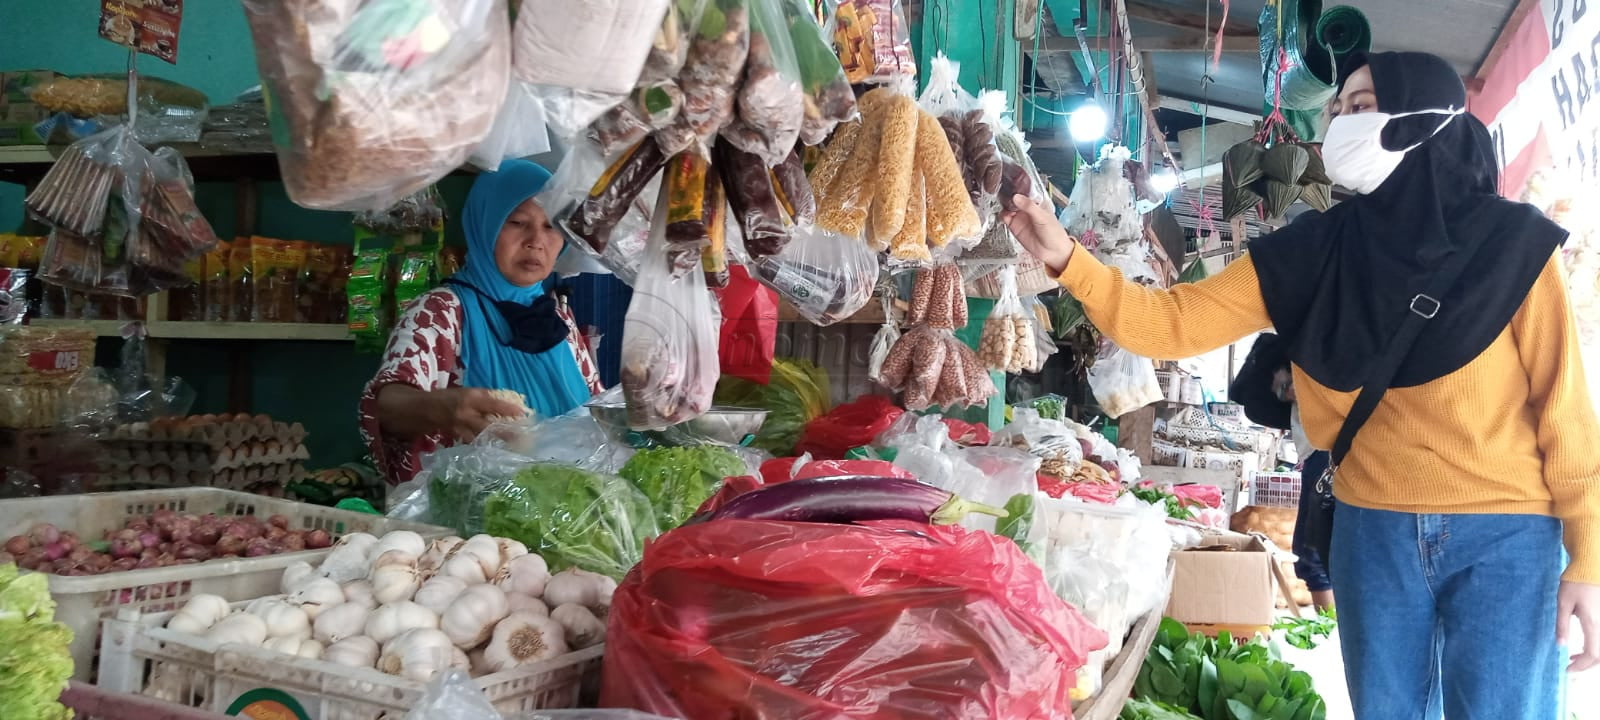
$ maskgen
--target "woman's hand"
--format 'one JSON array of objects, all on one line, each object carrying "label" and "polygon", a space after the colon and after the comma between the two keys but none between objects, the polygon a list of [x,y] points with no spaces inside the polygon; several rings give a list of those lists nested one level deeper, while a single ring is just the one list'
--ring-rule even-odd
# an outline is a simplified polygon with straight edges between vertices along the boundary
[{"label": "woman's hand", "polygon": [[1002,219],[1012,233],[1028,251],[1045,264],[1052,276],[1058,276],[1064,271],[1077,243],[1048,210],[1028,197],[1017,194],[1012,200],[1016,210],[1002,213]]},{"label": "woman's hand", "polygon": [[445,433],[468,443],[498,418],[517,418],[527,413],[524,407],[495,398],[487,389],[462,387],[427,391],[405,384],[393,383],[380,388],[377,394],[379,424],[387,432],[407,438],[433,433]]},{"label": "woman's hand", "polygon": [[[1559,586],[1558,597],[1557,637],[1558,643],[1573,650],[1568,672],[1582,672],[1600,665],[1600,585],[1562,581]],[[1584,641],[1583,648],[1573,648],[1568,644],[1572,637],[1571,629],[1574,619],[1580,625]]]}]

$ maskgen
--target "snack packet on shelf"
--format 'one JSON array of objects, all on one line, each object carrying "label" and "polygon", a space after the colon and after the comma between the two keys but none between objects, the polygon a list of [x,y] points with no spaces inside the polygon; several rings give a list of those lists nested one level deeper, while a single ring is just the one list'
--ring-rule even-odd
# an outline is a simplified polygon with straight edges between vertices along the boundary
[{"label": "snack packet on shelf", "polygon": [[381,352],[386,344],[389,327],[392,323],[392,312],[387,303],[390,257],[393,247],[387,238],[369,236],[357,239],[351,272],[346,287],[348,302],[348,326],[359,350]]},{"label": "snack packet on shelf", "polygon": [[851,84],[879,84],[896,82],[916,77],[917,69],[907,25],[900,0],[840,0],[831,21],[834,27],[834,44],[839,50],[839,59]]}]

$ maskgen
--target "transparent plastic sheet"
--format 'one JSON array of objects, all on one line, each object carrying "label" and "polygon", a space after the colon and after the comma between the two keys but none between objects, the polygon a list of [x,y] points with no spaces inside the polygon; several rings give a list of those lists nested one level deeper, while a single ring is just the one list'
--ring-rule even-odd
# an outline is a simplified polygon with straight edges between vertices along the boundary
[{"label": "transparent plastic sheet", "polygon": [[782,163],[795,147],[804,121],[806,101],[799,64],[782,6],[785,0],[746,0],[750,19],[750,34],[747,58],[736,98],[736,111],[732,119],[721,131],[721,136],[738,149],[756,156],[769,167]]},{"label": "transparent plastic sheet", "polygon": [[804,92],[804,117],[799,139],[806,145],[813,146],[823,143],[840,123],[852,119],[857,115],[856,98],[833,47],[833,27],[825,28],[818,26],[810,3],[805,0],[779,0],[795,52]]},{"label": "transparent plastic sheet", "polygon": [[1032,373],[1041,372],[1049,358],[1059,352],[1059,347],[1041,316],[1048,318],[1049,311],[1037,296],[1031,295],[1022,298],[1023,308],[1029,322],[1032,352],[1031,360],[1024,365],[1022,371]]},{"label": "transparent plastic sheet", "polygon": [[[666,223],[655,224],[625,320],[621,365],[621,379],[631,427],[636,430],[659,430],[699,416],[710,408],[720,372],[718,355],[719,323],[718,312],[703,273],[693,272],[674,280],[669,258],[670,248],[666,238]],[[656,213],[665,213],[667,195],[664,191]]]},{"label": "transparent plastic sheet", "polygon": [[995,432],[991,440],[991,446],[1014,448],[1028,452],[1042,460],[1041,472],[1063,479],[1070,478],[1085,458],[1084,448],[1075,428],[1067,423],[1042,417],[1037,410],[1019,407],[1014,410],[1012,423]]},{"label": "transparent plastic sheet", "polygon": [[409,499],[402,503],[426,514],[419,520],[451,528],[465,538],[485,531],[484,505],[488,497],[498,489],[508,486],[517,472],[533,463],[533,459],[499,448],[468,444],[445,448],[423,457],[423,467],[415,480],[422,485],[418,492],[426,493],[426,501]]},{"label": "transparent plastic sheet", "polygon": [[510,79],[506,98],[485,138],[468,158],[468,163],[483,170],[495,171],[505,159],[534,156],[550,151],[551,147],[543,106],[536,101],[528,85],[515,79]]},{"label": "transparent plastic sheet", "polygon": [[1071,674],[1106,638],[1050,591],[1040,571],[1010,540],[961,528],[890,521],[867,526],[728,520],[681,527],[649,545],[644,562],[623,582],[613,597],[600,703],[678,717],[924,717],[931,714],[949,718],[1065,717],[1070,712]]},{"label": "transparent plastic sheet", "polygon": [[1131,411],[1162,400],[1164,396],[1151,361],[1126,350],[1108,340],[1104,340],[1095,363],[1088,371],[1088,382],[1103,411],[1111,418],[1117,418]]},{"label": "transparent plastic sheet", "polygon": [[521,468],[509,482],[499,485],[483,499],[484,533],[518,540],[545,558],[553,570],[576,567],[620,580],[641,558],[646,541],[661,533],[649,498],[632,484],[618,476],[593,472],[569,465],[539,462]]},{"label": "transparent plastic sheet", "polygon": [[[1024,451],[1008,448],[975,447],[953,449],[950,454],[963,465],[974,471],[954,474],[944,484],[932,483],[965,499],[998,507],[1007,507],[1017,495],[1032,496],[1037,490],[1037,474],[1041,463],[1038,458]],[[961,522],[967,528],[995,532],[997,519],[992,516],[971,514]]]},{"label": "transparent plastic sheet", "polygon": [[633,88],[640,75],[671,0],[593,0],[583,3],[581,13],[567,0],[512,0],[520,3],[513,35],[513,68],[520,79],[531,84],[562,87],[599,94],[625,95]]},{"label": "transparent plastic sheet", "polygon": [[[434,182],[462,165],[490,130],[506,95],[510,70],[510,31],[505,0],[466,0],[454,3],[371,2],[364,0],[247,0],[244,7],[252,32],[265,97],[271,110],[284,184],[293,202],[325,211],[382,209]],[[420,32],[430,42],[418,42]]]},{"label": "transparent plastic sheet", "polygon": [[779,254],[754,260],[751,269],[757,279],[775,291],[801,315],[814,325],[828,326],[853,316],[871,301],[880,272],[878,255],[861,242],[817,227],[794,229],[790,242]]},{"label": "transparent plastic sheet", "polygon": [[[458,669],[446,669],[434,675],[422,696],[405,716],[403,720],[503,720],[503,716],[498,712],[484,691],[468,673]],[[441,657],[435,658],[434,667],[450,668],[451,660],[448,653],[441,651]]]}]

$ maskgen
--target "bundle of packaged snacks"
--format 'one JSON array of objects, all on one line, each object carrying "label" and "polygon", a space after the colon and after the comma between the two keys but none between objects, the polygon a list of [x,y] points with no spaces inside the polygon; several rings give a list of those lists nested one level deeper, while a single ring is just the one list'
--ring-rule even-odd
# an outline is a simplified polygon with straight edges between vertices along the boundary
[{"label": "bundle of packaged snacks", "polygon": [[254,287],[252,256],[252,237],[239,237],[233,243],[227,256],[227,282],[229,290],[224,303],[224,321],[245,322],[253,319]]},{"label": "bundle of packaged snacks", "polygon": [[834,15],[834,38],[840,59],[850,83],[888,83],[900,78],[915,77],[917,70],[909,35],[909,29],[899,0],[840,0]]},{"label": "bundle of packaged snacks", "polygon": [[347,324],[359,351],[381,352],[386,345],[388,331],[393,321],[386,299],[388,295],[389,269],[392,243],[385,238],[377,237],[357,238],[351,271],[346,287],[348,314]]},{"label": "bundle of packaged snacks", "polygon": [[296,204],[321,209],[380,210],[431,184],[464,163],[487,134],[506,95],[510,76],[510,30],[505,0],[465,3],[418,3],[401,0],[246,0],[244,6],[252,33],[286,188]]},{"label": "bundle of packaged snacks", "polygon": [[50,427],[60,420],[60,406],[72,384],[92,365],[94,353],[94,336],[87,329],[45,328],[21,325],[0,325],[0,428],[28,429]]},{"label": "bundle of packaged snacks", "polygon": [[305,248],[303,243],[262,237],[251,237],[251,262],[253,289],[251,321],[287,323],[296,321],[297,311],[296,290],[305,261]]},{"label": "bundle of packaged snacks", "polygon": [[230,318],[232,287],[230,283],[229,266],[233,243],[224,241],[211,251],[205,254],[203,261],[203,277],[202,281],[204,304],[202,320],[213,322],[224,321]]}]

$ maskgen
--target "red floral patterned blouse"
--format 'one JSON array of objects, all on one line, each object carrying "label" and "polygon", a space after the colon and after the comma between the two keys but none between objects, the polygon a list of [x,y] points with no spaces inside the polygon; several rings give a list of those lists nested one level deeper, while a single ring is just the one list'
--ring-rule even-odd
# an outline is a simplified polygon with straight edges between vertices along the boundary
[{"label": "red floral patterned blouse", "polygon": [[[450,288],[437,288],[419,297],[406,308],[390,336],[383,360],[377,373],[365,388],[359,404],[360,430],[380,471],[392,486],[408,481],[421,469],[421,459],[424,454],[455,444],[455,438],[439,433],[410,438],[388,437],[382,431],[376,415],[378,389],[392,383],[403,383],[429,392],[463,385],[464,370],[459,357],[462,328],[462,307],[458,297]],[[566,302],[560,301],[557,312],[570,328],[569,343],[592,394],[599,394],[603,388],[585,338],[580,332]]]}]

